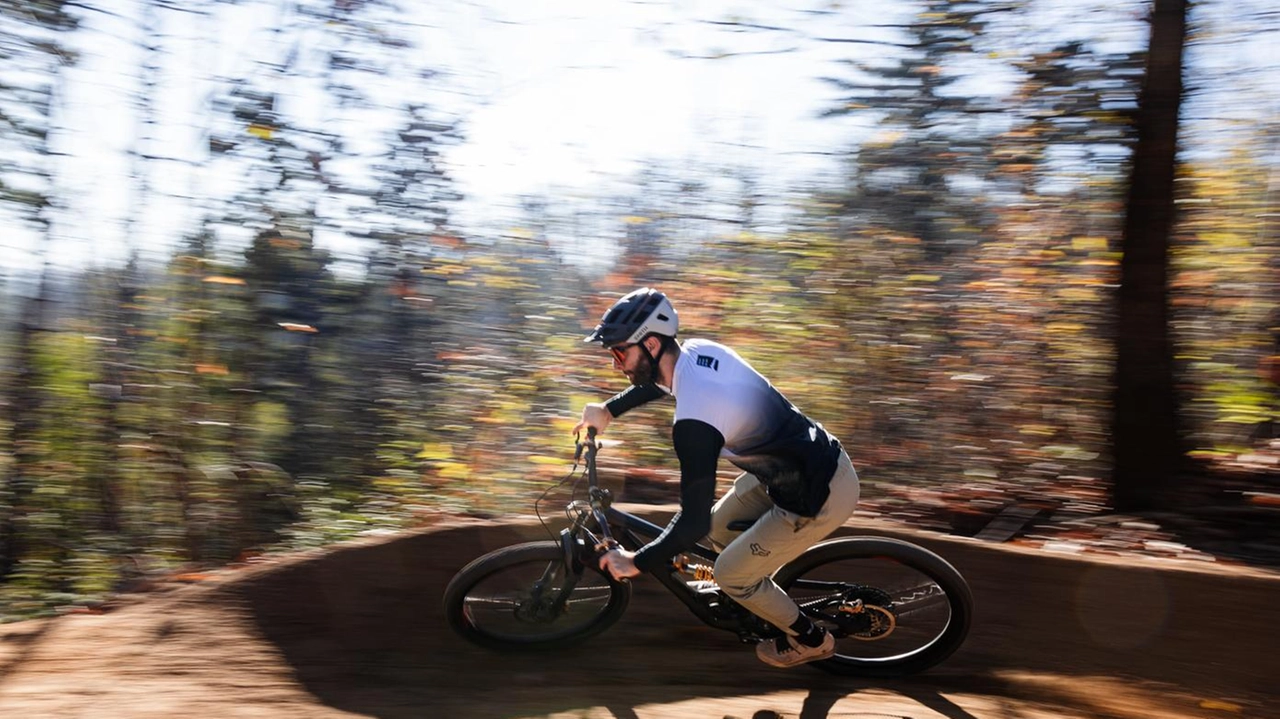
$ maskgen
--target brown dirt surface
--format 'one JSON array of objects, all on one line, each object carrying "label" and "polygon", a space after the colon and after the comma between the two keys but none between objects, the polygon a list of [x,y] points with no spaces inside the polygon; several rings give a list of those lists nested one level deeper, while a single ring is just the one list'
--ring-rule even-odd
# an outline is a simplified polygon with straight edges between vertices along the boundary
[{"label": "brown dirt surface", "polygon": [[[737,719],[875,717],[971,719],[1077,717],[1280,717],[1280,671],[1275,628],[1280,625],[1280,574],[1248,566],[1126,556],[1085,556],[934,534],[880,520],[859,518],[845,532],[908,538],[941,553],[970,580],[977,609],[970,638],[951,660],[920,676],[893,680],[847,679],[805,668],[783,671],[764,666],[732,636],[704,627],[653,580],[638,579],[628,614],[608,632],[573,650],[550,654],[500,654],[473,647],[449,632],[439,600],[451,575],[476,556],[515,542],[546,537],[534,522],[495,522],[452,518],[423,529],[349,543],[322,551],[272,557],[246,568],[212,572],[190,587],[170,582],[147,594],[124,596],[100,613],[75,613],[0,627],[0,716],[58,719],[76,717],[597,717],[613,719],[704,717]],[[644,508],[657,522],[670,510]]]}]

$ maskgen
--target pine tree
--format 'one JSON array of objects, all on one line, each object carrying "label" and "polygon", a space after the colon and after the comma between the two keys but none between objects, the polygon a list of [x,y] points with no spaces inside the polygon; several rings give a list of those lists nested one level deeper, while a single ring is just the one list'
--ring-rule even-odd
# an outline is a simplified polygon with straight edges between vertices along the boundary
[{"label": "pine tree", "polygon": [[978,244],[988,220],[980,202],[955,181],[978,180],[986,173],[990,131],[984,128],[981,117],[1001,110],[969,97],[950,94],[949,88],[963,77],[954,73],[955,60],[973,56],[986,26],[986,14],[1003,8],[979,2],[958,4],[945,0],[930,0],[915,20],[905,27],[907,52],[891,63],[846,60],[843,64],[852,69],[852,77],[824,78],[846,94],[825,115],[834,117],[868,113],[879,118],[880,135],[863,144],[856,157],[857,203],[892,231],[907,233],[922,242],[927,263],[938,263],[957,249]]}]

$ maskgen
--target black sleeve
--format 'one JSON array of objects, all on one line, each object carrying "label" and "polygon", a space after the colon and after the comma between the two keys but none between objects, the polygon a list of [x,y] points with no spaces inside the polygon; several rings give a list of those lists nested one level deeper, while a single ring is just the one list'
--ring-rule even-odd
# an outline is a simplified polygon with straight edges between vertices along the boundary
[{"label": "black sleeve", "polygon": [[608,400],[605,404],[611,415],[615,418],[630,410],[664,396],[666,393],[654,383],[639,386],[632,386]]},{"label": "black sleeve", "polygon": [[644,571],[651,571],[661,566],[677,554],[689,548],[710,531],[710,518],[716,487],[716,467],[724,440],[723,435],[709,424],[696,420],[679,420],[673,427],[673,443],[681,468],[681,493],[680,510],[659,537],[639,550],[635,558],[636,567]]}]

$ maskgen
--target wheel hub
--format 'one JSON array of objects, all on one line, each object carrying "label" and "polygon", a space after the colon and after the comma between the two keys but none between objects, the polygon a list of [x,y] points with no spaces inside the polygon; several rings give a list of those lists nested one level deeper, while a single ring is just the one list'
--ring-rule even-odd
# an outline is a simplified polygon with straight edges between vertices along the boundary
[{"label": "wheel hub", "polygon": [[845,635],[863,641],[871,641],[883,639],[893,632],[896,627],[896,617],[890,610],[883,606],[868,604],[859,599],[840,605],[835,621],[844,631]]},{"label": "wheel hub", "polygon": [[556,619],[561,613],[557,608],[554,599],[555,592],[549,591],[542,587],[536,587],[528,595],[522,598],[514,608],[514,616],[521,621],[531,623],[548,623]]}]

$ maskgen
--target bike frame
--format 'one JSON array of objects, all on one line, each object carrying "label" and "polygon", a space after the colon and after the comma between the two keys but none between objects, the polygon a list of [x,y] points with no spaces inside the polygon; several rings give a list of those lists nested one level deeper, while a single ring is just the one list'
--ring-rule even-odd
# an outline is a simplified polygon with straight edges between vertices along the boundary
[{"label": "bike frame", "polygon": [[[612,506],[612,499],[610,491],[599,487],[595,456],[598,449],[594,429],[589,427],[587,442],[578,444],[579,455],[584,449],[590,509],[581,508],[573,526],[561,531],[561,541],[565,554],[566,566],[574,576],[580,576],[583,565],[597,562],[600,556],[618,546],[634,551],[662,533],[663,527]],[[746,642],[777,635],[778,630],[737,604],[738,612],[721,612],[711,599],[721,600],[724,595],[698,592],[678,576],[678,569],[666,564],[665,571],[657,570],[648,572],[702,621],[711,627],[736,633]],[[706,559],[712,566],[719,555],[716,551],[700,543],[681,553]],[[587,526],[587,517],[593,519],[601,534],[598,538]],[[614,537],[611,526],[621,531],[621,537]]]}]

